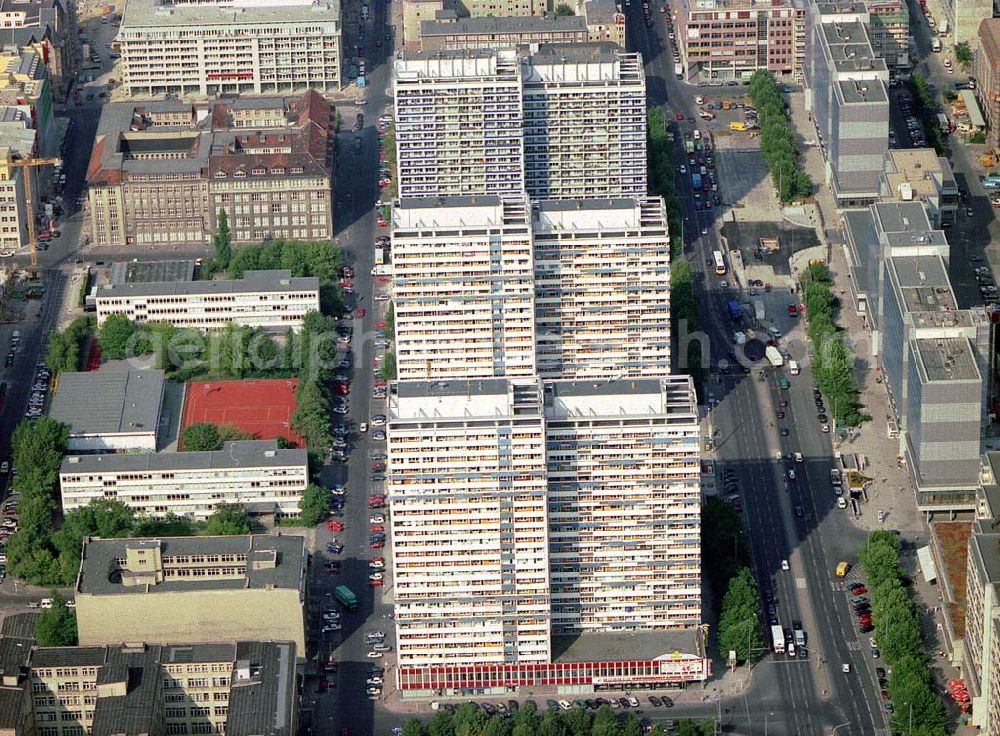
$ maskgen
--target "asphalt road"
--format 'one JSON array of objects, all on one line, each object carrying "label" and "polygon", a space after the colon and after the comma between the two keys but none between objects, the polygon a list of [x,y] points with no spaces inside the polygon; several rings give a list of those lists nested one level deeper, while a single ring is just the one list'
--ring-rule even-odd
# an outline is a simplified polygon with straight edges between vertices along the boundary
[{"label": "asphalt road", "polygon": [[[842,582],[833,573],[840,559],[853,560],[865,537],[836,506],[829,475],[834,458],[829,434],[822,433],[812,395],[810,370],[806,365],[787,391],[780,391],[772,374],[763,383],[753,376],[714,374],[707,392],[715,400],[712,416],[717,435],[718,473],[731,466],[739,479],[758,583],[772,591],[780,624],[790,629],[792,620],[802,621],[808,637],[807,658],[771,654],[756,665],[747,697],[715,707],[726,729],[742,733],[815,734],[838,725],[837,734],[876,734],[886,729],[875,684],[874,667],[866,637],[861,642]],[[693,267],[702,328],[709,336],[714,365],[733,346],[724,301],[734,296],[705,265],[722,246],[714,224],[719,210],[695,212],[689,177],[678,173],[678,188],[685,210],[685,253]],[[669,104],[669,118],[679,111],[687,120],[677,124],[675,162],[684,162],[682,138],[694,125],[696,88],[676,79],[660,2],[651,2],[652,29],[646,29],[638,0],[627,9],[630,48],[644,53],[650,106]],[[779,450],[785,457],[801,451],[804,463],[774,459]],[[783,421],[775,418],[779,400],[788,400]],[[851,674],[841,672],[844,663],[851,665]],[[790,571],[782,571],[782,560],[789,561]],[[729,88],[712,88],[713,97]],[[789,429],[788,437],[780,436],[781,427]],[[743,87],[734,89],[733,94],[745,94]],[[722,200],[728,201],[722,180]],[[797,478],[787,478],[793,468]]]}]

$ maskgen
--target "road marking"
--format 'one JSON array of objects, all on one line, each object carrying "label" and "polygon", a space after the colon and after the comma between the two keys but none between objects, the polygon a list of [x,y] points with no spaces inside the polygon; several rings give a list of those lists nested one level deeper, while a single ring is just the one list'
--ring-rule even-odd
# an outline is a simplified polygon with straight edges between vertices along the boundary
[{"label": "road marking", "polygon": [[805,577],[795,577],[795,585],[797,589],[803,590],[807,589],[807,581]]}]

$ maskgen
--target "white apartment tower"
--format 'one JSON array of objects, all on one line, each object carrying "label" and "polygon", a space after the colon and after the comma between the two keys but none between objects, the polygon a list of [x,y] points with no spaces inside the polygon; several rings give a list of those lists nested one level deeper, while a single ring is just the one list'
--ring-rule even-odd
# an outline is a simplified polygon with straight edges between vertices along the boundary
[{"label": "white apartment tower", "polygon": [[391,524],[398,667],[549,662],[551,653],[544,424],[538,380],[516,383],[503,379],[468,380],[399,381],[389,404],[388,452],[390,459],[387,488],[392,507]]},{"label": "white apartment tower", "polygon": [[623,51],[613,44],[542,46],[539,51],[522,61],[524,121],[524,144],[526,187],[532,199],[553,199],[645,196],[647,192],[646,135],[646,85],[641,55]]},{"label": "white apartment tower", "polygon": [[504,200],[494,196],[401,199],[393,211],[393,236],[392,257],[397,373],[400,380],[423,380],[457,378],[530,377],[535,375],[534,293],[531,231],[527,203],[524,196]]},{"label": "white apartment tower", "polygon": [[533,204],[532,225],[534,246],[536,334],[538,373],[543,379],[618,378],[650,378],[670,376],[670,244],[663,198],[644,197],[636,199],[570,200],[544,200]]},{"label": "white apartment tower", "polygon": [[512,48],[405,52],[395,61],[396,137],[400,197],[495,194],[516,197],[526,190],[530,198],[638,197],[646,195],[646,89],[641,56],[608,43],[544,45],[534,55],[520,55]]},{"label": "white apartment tower", "polygon": [[553,634],[671,629],[699,625],[701,608],[699,423],[693,384],[689,376],[600,382],[553,381],[544,385],[548,486],[550,578]]},{"label": "white apartment tower", "polygon": [[474,49],[470,50],[406,53],[395,61],[394,76],[398,190],[400,198],[457,195],[492,195],[520,196],[525,190],[522,130],[523,117],[520,70],[514,50]]}]

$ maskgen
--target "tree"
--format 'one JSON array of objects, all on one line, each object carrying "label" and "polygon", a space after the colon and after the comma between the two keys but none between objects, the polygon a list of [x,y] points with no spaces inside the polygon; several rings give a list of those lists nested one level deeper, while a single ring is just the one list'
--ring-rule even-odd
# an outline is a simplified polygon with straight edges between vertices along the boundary
[{"label": "tree", "polygon": [[82,543],[85,537],[93,536],[109,539],[129,536],[133,531],[135,520],[134,511],[122,502],[110,499],[95,499],[86,506],[76,509],[67,513],[60,528],[51,537],[52,544],[59,554],[60,564],[63,568],[74,569],[74,579],[79,565]]},{"label": "tree", "polygon": [[592,736],[621,736],[621,732],[619,722],[616,714],[607,706],[602,706],[598,711],[594,719],[591,731]]},{"label": "tree", "polygon": [[247,534],[251,532],[251,524],[245,508],[238,504],[221,503],[216,505],[213,513],[206,521],[200,533],[209,536],[231,536]]},{"label": "tree", "polygon": [[38,646],[44,647],[65,646],[75,646],[78,641],[77,623],[74,611],[67,606],[65,600],[57,590],[51,591],[52,607],[42,611],[37,621],[35,631],[35,638]]},{"label": "tree", "polygon": [[[445,711],[438,711],[428,725],[427,732],[429,736],[455,736],[454,722],[450,714]],[[526,734],[523,736],[532,736]]]},{"label": "tree", "polygon": [[968,70],[971,66],[973,62],[973,54],[968,42],[963,41],[955,45],[954,50],[955,61],[965,70]]},{"label": "tree", "polygon": [[565,4],[559,4],[555,10],[555,17],[561,17],[574,16],[575,14],[573,10],[569,5]]},{"label": "tree", "polygon": [[390,301],[387,307],[383,320],[386,325],[384,332],[388,339],[390,340],[394,339],[394,331],[395,327],[394,322],[394,303]]},{"label": "tree", "polygon": [[386,380],[395,380],[397,375],[396,358],[394,352],[389,351],[385,354],[380,371],[381,376]]},{"label": "tree", "polygon": [[140,537],[193,536],[196,531],[194,523],[190,518],[178,516],[169,512],[164,518],[147,517],[136,520],[133,532],[133,536]]},{"label": "tree", "polygon": [[760,600],[758,587],[749,568],[743,567],[730,581],[729,586],[723,601],[718,628],[719,634],[719,645],[723,656],[728,656],[728,651],[735,651],[738,660],[746,661],[752,657],[753,652],[764,649],[760,634]]},{"label": "tree", "polygon": [[113,314],[108,316],[103,324],[99,329],[98,340],[103,356],[109,359],[119,360],[134,356],[128,354],[130,348],[134,349],[133,340],[137,328],[136,324],[123,314]]},{"label": "tree", "polygon": [[232,256],[232,246],[227,214],[224,209],[220,209],[218,213],[218,223],[217,230],[213,238],[213,243],[215,251],[215,257],[216,263],[219,269],[224,271],[228,269]]},{"label": "tree", "polygon": [[309,484],[303,493],[300,505],[300,521],[306,526],[314,526],[326,518],[329,508],[329,492],[317,484]]},{"label": "tree", "polygon": [[423,723],[420,719],[414,717],[407,720],[404,724],[402,729],[401,736],[428,736],[428,732]]},{"label": "tree", "polygon": [[232,425],[218,425],[205,422],[189,425],[184,431],[182,437],[182,450],[187,451],[220,451],[225,443],[231,441],[253,439],[254,435],[243,431]]}]

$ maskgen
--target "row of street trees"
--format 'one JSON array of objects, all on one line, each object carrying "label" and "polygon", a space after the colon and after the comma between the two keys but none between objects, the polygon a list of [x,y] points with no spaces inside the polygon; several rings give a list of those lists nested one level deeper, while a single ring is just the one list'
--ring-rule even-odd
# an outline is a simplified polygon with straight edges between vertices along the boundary
[{"label": "row of street trees", "polygon": [[751,78],[749,84],[749,95],[757,110],[760,127],[760,147],[761,153],[770,170],[773,182],[781,202],[789,202],[811,196],[814,190],[813,182],[801,167],[799,160],[798,140],[773,73],[759,69]]},{"label": "row of street trees", "polygon": [[[473,704],[463,704],[453,713],[438,711],[428,724],[414,717],[404,723],[401,736],[643,736],[643,724],[633,712],[628,712],[621,721],[616,712],[606,706],[596,712],[576,707],[566,711],[550,710],[540,713],[530,701],[517,709],[511,717],[487,714]],[[677,736],[714,736],[716,732],[714,721],[709,720],[698,722],[687,719],[679,721],[671,733]],[[661,724],[655,724],[649,731],[649,736],[666,736],[667,732]]]},{"label": "row of street trees", "polygon": [[908,83],[915,105],[915,112],[921,123],[927,141],[940,157],[948,155],[946,140],[940,129],[940,125],[937,116],[940,109],[936,91],[922,74],[914,73]]},{"label": "row of street trees", "polygon": [[843,426],[855,427],[872,418],[864,412],[859,399],[855,369],[855,355],[845,341],[845,333],[835,322],[840,302],[833,293],[833,282],[825,264],[811,264],[801,278],[802,302],[805,306],[808,319],[807,334],[812,346],[812,363],[814,379],[822,392],[832,404],[831,410],[837,422]]},{"label": "row of street trees", "polygon": [[948,733],[946,712],[941,697],[936,693],[928,657],[925,650],[918,609],[903,585],[899,560],[901,544],[897,534],[887,531],[879,531],[871,534],[859,557],[867,578],[867,585],[872,603],[872,617],[879,647],[890,669],[887,688],[895,707],[892,730],[912,736],[943,736]]},{"label": "row of street trees", "polygon": [[76,319],[62,332],[57,332],[49,334],[49,343],[46,361],[54,373],[79,371],[83,369],[87,356],[85,352],[88,340],[93,332],[95,322],[92,316],[84,316]]},{"label": "row of street trees", "polygon": [[702,510],[702,559],[712,595],[713,607],[717,616],[718,641],[722,656],[727,657],[729,651],[735,651],[738,661],[745,661],[762,647],[760,632],[761,610],[760,595],[756,581],[750,569],[751,559],[749,546],[740,513],[731,505],[717,498],[707,498]]}]

